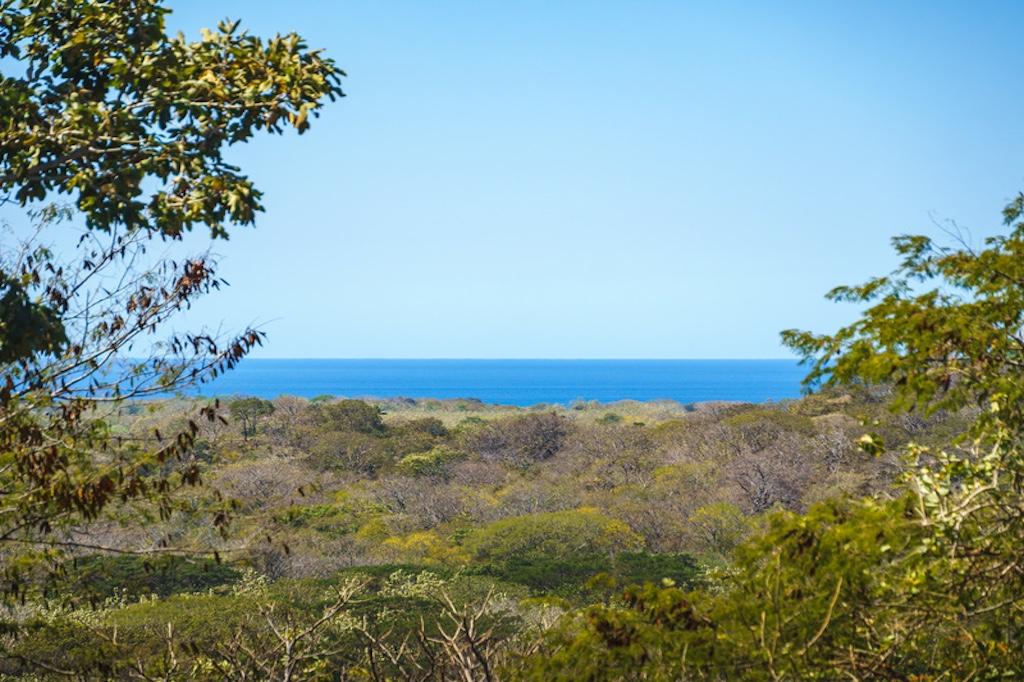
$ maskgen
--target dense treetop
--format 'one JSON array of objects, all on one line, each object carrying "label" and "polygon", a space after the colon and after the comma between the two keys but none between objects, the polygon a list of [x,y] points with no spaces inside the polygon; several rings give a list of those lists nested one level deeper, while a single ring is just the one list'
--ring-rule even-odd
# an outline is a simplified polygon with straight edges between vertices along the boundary
[{"label": "dense treetop", "polygon": [[308,48],[297,34],[262,39],[245,33],[238,22],[224,22],[195,41],[165,33],[166,8],[157,0],[56,2],[49,0],[5,2],[0,17],[0,55],[10,61],[0,85],[0,136],[0,191],[10,192],[21,205],[68,193],[91,228],[147,229],[176,238],[196,224],[206,225],[215,236],[226,236],[228,224],[252,224],[262,196],[249,179],[222,157],[225,147],[249,140],[258,131],[281,133],[287,126],[304,133],[327,99],[341,96],[339,81],[343,74],[331,60]]}]

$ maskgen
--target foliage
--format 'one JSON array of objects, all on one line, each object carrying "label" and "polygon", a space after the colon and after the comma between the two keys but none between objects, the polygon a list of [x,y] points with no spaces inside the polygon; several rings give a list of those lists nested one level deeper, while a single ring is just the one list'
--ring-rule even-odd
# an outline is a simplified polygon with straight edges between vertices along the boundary
[{"label": "foliage", "polygon": [[[894,244],[904,259],[898,271],[860,286],[835,289],[829,297],[869,304],[860,320],[830,336],[790,331],[783,338],[813,363],[808,382],[871,387],[883,383],[893,388],[892,408],[934,414],[979,407],[965,432],[937,448],[909,442],[902,451],[909,463],[902,492],[892,497],[829,500],[813,506],[806,514],[774,513],[766,530],[746,542],[708,590],[689,593],[653,585],[626,590],[617,604],[592,607],[564,621],[520,675],[528,679],[840,679],[1006,679],[1024,676],[1024,610],[1020,546],[1024,543],[1024,502],[1019,481],[1024,480],[1024,384],[1020,376],[1024,306],[1024,224],[1017,222],[1024,210],[1024,194],[1005,210],[1009,235],[987,240],[984,249],[938,247],[925,237],[899,237]],[[876,434],[859,439],[865,451],[881,457],[886,447]]]},{"label": "foliage", "polygon": [[[574,663],[557,652],[582,610],[617,618],[632,608],[623,596],[631,585],[651,583],[651,590],[683,593],[701,615],[730,623],[726,597],[748,569],[760,582],[758,551],[750,552],[750,569],[726,562],[731,548],[765,523],[743,511],[744,492],[734,484],[734,470],[753,447],[729,421],[737,414],[635,404],[627,412],[643,415],[650,427],[602,423],[603,405],[561,411],[567,433],[555,455],[527,464],[472,450],[473,436],[490,423],[502,428],[531,410],[472,406],[469,425],[445,427],[437,413],[457,424],[466,413],[421,403],[345,404],[333,419],[323,417],[332,402],[281,397],[250,437],[216,422],[201,425],[199,438],[209,454],[198,463],[205,479],[236,502],[232,537],[221,545],[234,564],[94,556],[66,564],[67,582],[52,582],[53,606],[31,601],[16,617],[23,629],[7,648],[31,655],[7,662],[21,673],[52,663],[100,677],[130,672],[142,660],[151,676],[165,675],[173,650],[178,677],[203,677],[197,661],[252,665],[263,658],[231,659],[227,647],[244,644],[254,653],[273,650],[275,638],[266,621],[268,606],[275,624],[308,627],[330,606],[334,588],[349,579],[370,580],[336,615],[335,624],[358,622],[366,634],[327,628],[310,640],[309,649],[334,673],[365,679],[428,674],[428,651],[456,674],[437,624],[453,635],[451,614],[475,608],[493,587],[491,606],[503,613],[491,635],[493,678],[505,679],[534,648],[563,665],[566,678],[594,663],[581,659]],[[751,410],[750,428],[762,418],[775,435],[764,451],[815,467],[820,441],[840,416],[800,402]],[[84,528],[115,545],[136,548],[139,536],[161,533],[187,544],[209,534],[202,516],[179,507],[165,521],[140,519],[128,512],[114,525],[100,519]],[[131,403],[110,421],[110,428],[124,438],[173,428],[192,403],[178,399]],[[779,546],[786,563],[807,576],[803,589],[834,590],[827,571],[816,575],[781,529],[766,539],[764,548]],[[344,466],[324,468],[319,449],[325,442],[361,455]],[[701,658],[703,630],[684,635],[688,660],[703,671],[720,670]],[[813,428],[774,418],[773,410],[816,410]],[[879,461],[864,455],[862,461],[845,460],[836,474],[862,481],[856,466],[875,467]],[[854,414],[871,406],[858,399],[837,401],[833,407]],[[79,609],[68,593],[98,604],[99,612]],[[445,605],[435,589],[442,582],[456,610]],[[381,458],[375,471],[360,469],[371,457]],[[648,634],[675,638],[652,623]],[[296,677],[319,675],[323,666],[296,673]],[[657,666],[632,662],[656,678]],[[538,639],[567,613],[548,640]],[[367,665],[370,650],[375,652],[377,672]],[[818,602],[806,620],[822,614]],[[46,612],[47,626],[32,619]],[[857,430],[842,441],[850,448]],[[899,419],[885,427],[898,433]],[[115,623],[118,647],[110,645]],[[849,548],[828,551],[840,558]],[[399,569],[407,578],[389,578]]]},{"label": "foliage", "polygon": [[428,417],[416,419],[408,420],[399,425],[399,430],[415,433],[422,433],[437,437],[443,437],[449,435],[449,431],[442,421],[434,417]]},{"label": "foliage", "polygon": [[[309,679],[837,679],[1014,678],[1022,674],[1020,471],[1021,426],[1013,353],[990,367],[991,358],[933,394],[905,399],[900,377],[931,372],[938,358],[909,356],[895,375],[875,376],[870,368],[820,375],[835,385],[799,401],[777,405],[701,407],[629,404],[622,421],[606,420],[607,405],[522,410],[469,403],[277,399],[272,410],[251,399],[261,427],[239,433],[215,420],[195,425],[206,454],[189,464],[237,499],[239,538],[231,553],[258,570],[170,563],[168,570],[97,556],[64,566],[82,595],[109,601],[88,614],[71,600],[27,602],[7,612],[21,632],[1,643],[12,653],[3,672],[27,673],[55,665],[87,679],[126,675],[179,680],[209,676]],[[201,499],[184,489],[169,496],[166,516],[134,518],[136,506],[66,523],[65,533],[104,533],[113,546],[138,547],[140,532],[190,541],[208,536]],[[104,420],[105,438],[87,462],[99,467],[116,444],[180,425],[194,402],[169,400],[129,404]],[[899,348],[906,321],[882,314],[856,334],[874,334]],[[958,367],[974,367],[967,346],[948,357]],[[142,473],[184,471],[170,463],[149,461]],[[949,397],[975,381],[972,399]],[[851,350],[834,355],[828,367],[840,367]]]},{"label": "foliage", "polygon": [[701,549],[707,553],[724,557],[728,556],[749,534],[751,524],[739,508],[726,502],[718,502],[699,507],[691,514],[687,521],[703,545]]},{"label": "foliage", "polygon": [[[202,331],[155,337],[172,318],[224,284],[207,255],[174,260],[147,257],[147,245],[155,239],[178,239],[195,224],[208,225],[214,237],[226,237],[228,226],[252,224],[262,196],[243,173],[223,159],[223,150],[260,132],[279,133],[289,127],[304,132],[325,101],[339,95],[341,71],[293,34],[265,41],[241,31],[237,22],[226,22],[194,43],[165,33],[166,10],[158,0],[48,2],[44,0],[15,0],[0,4],[0,50],[4,71],[0,86],[0,200],[25,206],[34,225],[30,236],[0,249],[0,559],[4,592],[24,592],[40,559],[54,569],[63,565],[61,550],[163,553],[171,550],[169,537],[157,535],[142,546],[112,547],[89,536],[87,527],[115,511],[166,521],[175,514],[193,515],[212,505],[212,528],[224,531],[230,506],[218,500],[187,499],[184,490],[201,482],[201,465],[195,451],[198,433],[220,419],[218,403],[198,406],[162,433],[159,428],[127,439],[110,425],[126,399],[170,393],[228,370],[264,337],[252,328],[227,339]],[[86,227],[75,248],[56,253],[47,239],[60,222],[80,219]],[[69,195],[70,208],[50,204],[56,195]],[[144,499],[156,504],[145,511],[137,504]]]},{"label": "foliage", "polygon": [[369,435],[380,435],[384,433],[385,429],[380,408],[359,400],[346,399],[334,402],[323,403],[318,406],[317,417],[321,423],[333,430],[359,433]]},{"label": "foliage", "polygon": [[471,440],[471,447],[488,457],[524,466],[532,462],[549,458],[559,450],[567,434],[567,426],[565,418],[553,413],[545,414],[529,414],[488,424],[474,434]]},{"label": "foliage", "polygon": [[95,554],[76,559],[67,569],[70,585],[57,584],[60,592],[69,591],[79,598],[86,597],[89,602],[96,603],[122,594],[133,595],[158,595],[163,597],[182,592],[197,592],[221,585],[236,582],[240,576],[237,568],[209,559],[196,559],[174,556],[149,558],[127,555],[112,556]]},{"label": "foliage", "polygon": [[239,29],[239,22],[224,22],[194,42],[165,33],[166,9],[159,0],[50,2],[46,0],[6,1],[0,13],[0,56],[23,68],[22,76],[6,75],[0,88],[0,118],[5,122],[0,153],[0,191],[9,192],[23,205],[57,193],[69,193],[91,229],[153,230],[174,238],[198,223],[209,227],[215,236],[226,236],[225,223],[252,224],[262,196],[249,179],[222,158],[223,148],[248,140],[257,132],[281,133],[288,125],[303,133],[326,99],[342,95],[337,83],[343,74],[317,51],[310,51],[299,36],[290,34],[265,41]]},{"label": "foliage", "polygon": [[242,433],[245,438],[255,434],[259,419],[273,414],[276,407],[269,401],[254,397],[234,399],[228,406],[231,416],[240,421],[242,425]]},{"label": "foliage", "polygon": [[[1024,503],[1019,482],[1024,478],[1024,383],[1021,379],[1024,317],[1024,195],[1020,195],[1003,210],[1008,234],[987,239],[981,250],[962,243],[957,247],[940,247],[924,236],[899,236],[893,243],[904,261],[894,273],[854,287],[839,287],[829,297],[869,304],[861,319],[830,336],[817,336],[804,332],[786,332],[786,341],[815,361],[808,380],[884,382],[894,385],[894,407],[931,413],[974,405],[981,409],[963,437],[936,449],[911,443],[905,452],[916,467],[907,484],[914,493],[915,520],[929,532],[910,552],[923,563],[905,575],[917,581],[900,615],[907,629],[923,622],[948,624],[951,630],[939,639],[950,667],[966,675],[975,670],[1013,675],[1024,674],[1019,644],[1024,633],[1024,575],[1019,548],[1024,538]],[[887,642],[863,657],[891,659],[890,648],[909,657],[915,643],[912,638],[905,651]],[[878,438],[867,442],[878,448]]]},{"label": "foliage", "polygon": [[[38,302],[31,299],[22,282],[0,271],[0,363],[10,363],[38,352],[55,353],[67,344],[68,340],[65,330],[58,316],[53,310]],[[31,334],[22,331],[32,330]]]},{"label": "foliage", "polygon": [[446,465],[464,458],[465,454],[443,446],[438,446],[428,451],[420,453],[412,453],[402,458],[396,465],[396,471],[416,476],[435,477],[445,477],[447,473]]},{"label": "foliage", "polygon": [[[4,590],[21,598],[2,604],[0,674],[100,679],[643,680],[1014,679],[1024,677],[1024,193],[1004,209],[1007,235],[945,247],[916,234],[893,240],[902,262],[892,274],[827,294],[865,308],[857,320],[830,335],[788,330],[782,338],[810,364],[807,386],[823,392],[782,405],[678,407],[630,403],[513,410],[468,400],[399,402],[383,407],[358,400],[237,398],[228,405],[242,435],[224,429],[218,402],[137,401],[209,379],[236,364],[263,336],[254,329],[224,340],[202,330],[143,343],[198,298],[222,287],[211,258],[148,259],[145,250],[154,238],[178,239],[201,223],[216,237],[253,222],[262,194],[222,154],[259,132],[305,131],[325,101],[340,96],[338,67],[293,34],[260,40],[227,21],[194,42],[165,34],[165,8],[156,0],[13,0],[0,5],[0,194],[31,211],[36,234],[0,252],[0,557]],[[87,228],[73,253],[56,253],[45,238],[60,223],[77,219]],[[183,546],[215,547],[239,561],[230,565],[171,556]],[[206,475],[236,499],[195,492]],[[229,543],[224,530],[237,509],[240,535]],[[55,195],[70,196],[71,209],[48,204]]]},{"label": "foliage", "polygon": [[[43,245],[29,243],[0,261],[0,269],[18,273],[30,290],[49,302],[76,341],[55,352],[39,352],[2,366],[4,382],[0,392],[0,546],[40,550],[39,558],[52,560],[52,550],[101,547],[72,528],[97,518],[111,504],[143,499],[153,500],[164,517],[177,507],[177,492],[200,483],[200,469],[194,450],[201,423],[210,423],[218,417],[218,403],[197,405],[164,435],[157,429],[127,439],[113,429],[110,422],[123,400],[158,394],[207,379],[231,367],[263,338],[259,331],[247,330],[235,338],[217,339],[204,332],[176,335],[145,350],[138,345],[198,298],[221,287],[211,263],[200,260],[160,261],[140,273],[129,267],[145,250],[146,235],[120,236],[102,244],[93,232],[84,234],[80,259],[63,260]],[[19,591],[26,586],[24,573],[16,562],[5,561],[2,580],[5,591]],[[53,229],[68,213],[54,210],[40,213],[40,228]],[[214,525],[223,528],[227,520],[224,505],[216,504]]]},{"label": "foliage", "polygon": [[688,635],[691,630],[706,623],[682,590],[674,587],[664,588],[648,583],[627,589],[622,595],[623,603],[614,606],[596,605],[571,615],[549,633],[544,647],[519,668],[508,670],[509,679],[566,681],[582,680],[605,681],[627,679],[674,680],[686,678],[683,672],[688,651]]},{"label": "foliage", "polygon": [[569,555],[543,555],[530,558],[511,557],[500,563],[472,564],[466,571],[494,577],[506,582],[527,586],[538,595],[563,597],[575,603],[597,596],[602,596],[609,590],[620,586],[652,582],[659,583],[667,579],[679,585],[694,586],[700,582],[701,568],[691,556],[683,554],[652,554],[645,552],[622,552],[610,556],[606,554],[581,553]]},{"label": "foliage", "polygon": [[161,600],[147,599],[134,603],[112,600],[92,611],[57,609],[39,613],[28,636],[11,649],[15,663],[0,670],[19,674],[42,662],[44,671],[64,670],[81,679],[244,680],[251,679],[304,681],[340,679],[392,680],[487,679],[482,671],[493,670],[528,651],[535,638],[531,620],[550,609],[521,605],[491,585],[471,579],[391,570],[383,575],[351,574],[331,583],[293,582],[272,585],[251,574],[230,591],[184,594]]},{"label": "foliage", "polygon": [[505,561],[514,559],[520,561],[571,553],[579,555],[600,554],[608,555],[642,548],[642,539],[628,525],[604,515],[592,507],[576,510],[542,513],[511,518],[498,521],[475,531],[466,538],[464,544],[475,561],[484,562]]}]

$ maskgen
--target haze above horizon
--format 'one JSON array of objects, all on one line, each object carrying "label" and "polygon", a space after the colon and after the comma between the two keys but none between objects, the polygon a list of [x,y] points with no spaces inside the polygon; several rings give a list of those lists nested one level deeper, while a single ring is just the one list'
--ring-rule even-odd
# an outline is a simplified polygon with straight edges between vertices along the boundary
[{"label": "haze above horizon", "polygon": [[169,23],[192,37],[227,15],[259,35],[294,29],[348,70],[345,99],[329,107],[306,136],[256,140],[231,154],[264,192],[267,209],[254,230],[235,230],[230,241],[213,245],[232,288],[203,302],[190,319],[229,329],[264,320],[270,343],[254,358],[788,358],[777,332],[792,326],[827,331],[853,318],[856,310],[823,301],[827,289],[880,274],[896,263],[887,240],[903,231],[941,234],[942,220],[956,220],[976,242],[999,228],[999,208],[1022,186],[1019,162],[1024,143],[1015,128],[1024,95],[1014,86],[1024,61],[1015,36],[1024,7],[1016,3],[792,4],[754,9],[747,4],[642,2],[600,7],[587,3],[256,3],[179,3]]}]

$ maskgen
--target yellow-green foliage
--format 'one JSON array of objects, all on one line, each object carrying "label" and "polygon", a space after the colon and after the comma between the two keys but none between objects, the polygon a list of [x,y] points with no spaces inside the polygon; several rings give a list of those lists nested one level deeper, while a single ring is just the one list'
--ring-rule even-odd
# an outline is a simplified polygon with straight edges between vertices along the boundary
[{"label": "yellow-green foliage", "polygon": [[383,541],[390,537],[390,530],[384,520],[378,516],[369,520],[356,531],[355,537],[360,540],[370,542],[378,542]]},{"label": "yellow-green foliage", "polygon": [[619,552],[637,550],[643,547],[643,538],[621,521],[606,516],[592,508],[534,514],[501,520],[471,532],[463,543],[473,560],[483,562],[571,555],[598,554],[610,555]]},{"label": "yellow-green foliage", "polygon": [[705,552],[723,557],[728,555],[740,542],[748,536],[752,527],[751,521],[734,505],[724,502],[718,502],[699,507],[688,517],[687,522],[693,534],[703,546],[700,548]]},{"label": "yellow-green foliage", "polygon": [[815,430],[814,423],[810,417],[779,407],[781,408],[744,408],[736,414],[723,420],[725,424],[738,428],[774,428],[806,435],[813,434]]},{"label": "yellow-green foliage", "polygon": [[[833,289],[829,298],[866,305],[861,318],[831,336],[790,330],[783,339],[813,363],[809,381],[852,385],[876,402],[901,411],[908,431],[927,433],[930,419],[951,410],[957,417],[929,435],[940,438],[940,448],[911,441],[901,452],[910,465],[899,494],[857,499],[839,496],[811,506],[806,513],[772,513],[766,528],[738,548],[730,565],[715,576],[712,590],[691,593],[649,585],[625,590],[619,603],[591,607],[564,620],[539,652],[509,674],[529,680],[705,679],[782,680],[959,680],[1024,678],[1024,573],[1020,556],[1024,538],[1024,446],[1024,388],[1020,331],[1024,310],[1024,197],[1022,193],[1004,211],[1010,234],[988,240],[983,249],[941,248],[924,236],[902,236],[893,241],[903,261],[895,272],[860,285]],[[756,454],[766,451],[781,430],[813,433],[824,401],[814,400],[805,413],[746,409],[725,421]],[[726,528],[741,519],[735,511],[718,504],[698,508],[689,518],[695,523]],[[748,460],[747,486],[767,482],[771,457]],[[871,457],[886,456],[884,435],[868,435],[859,440]]]},{"label": "yellow-green foliage", "polygon": [[395,467],[398,472],[415,476],[443,476],[445,464],[465,458],[465,454],[442,445],[435,447],[428,451],[412,453],[399,460]]},{"label": "yellow-green foliage", "polygon": [[456,546],[433,531],[420,531],[397,537],[391,537],[384,540],[380,550],[382,557],[391,562],[420,564],[429,566],[444,565],[450,566],[462,563],[467,559],[467,553],[461,548]]}]

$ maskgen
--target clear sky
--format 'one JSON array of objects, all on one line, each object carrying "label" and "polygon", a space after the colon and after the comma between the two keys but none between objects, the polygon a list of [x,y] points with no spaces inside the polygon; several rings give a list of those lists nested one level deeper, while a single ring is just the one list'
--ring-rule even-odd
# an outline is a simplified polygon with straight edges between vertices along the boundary
[{"label": "clear sky", "polygon": [[347,69],[346,98],[329,107],[307,135],[258,140],[231,154],[265,191],[267,210],[254,230],[236,230],[230,241],[215,246],[232,287],[202,305],[194,318],[227,328],[262,321],[271,338],[261,357],[703,358],[786,357],[777,331],[794,326],[826,331],[851,318],[856,310],[824,302],[822,294],[836,284],[857,282],[892,266],[888,237],[904,231],[939,232],[932,221],[954,219],[979,237],[999,227],[999,208],[1024,185],[1020,35],[1024,4],[977,2],[830,3],[536,2],[173,1],[172,27],[192,35],[228,15],[259,34],[296,30]]}]

